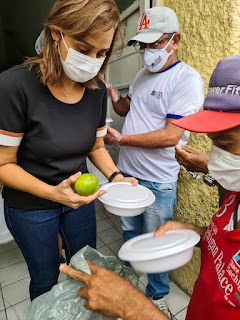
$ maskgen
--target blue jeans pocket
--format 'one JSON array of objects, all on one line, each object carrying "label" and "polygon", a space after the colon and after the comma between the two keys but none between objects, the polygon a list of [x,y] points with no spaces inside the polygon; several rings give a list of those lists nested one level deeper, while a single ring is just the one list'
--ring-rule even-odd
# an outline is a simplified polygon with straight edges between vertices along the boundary
[{"label": "blue jeans pocket", "polygon": [[160,183],[152,182],[152,188],[158,191],[163,192],[171,192],[175,190],[174,185],[175,184],[170,183],[172,184],[168,183]]}]

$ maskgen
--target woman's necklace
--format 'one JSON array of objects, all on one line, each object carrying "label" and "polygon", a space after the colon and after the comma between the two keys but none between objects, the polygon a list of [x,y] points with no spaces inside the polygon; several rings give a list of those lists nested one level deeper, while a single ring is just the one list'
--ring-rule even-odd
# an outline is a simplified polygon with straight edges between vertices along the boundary
[{"label": "woman's necklace", "polygon": [[74,88],[74,86],[69,93],[66,93],[64,89],[62,88],[60,88],[63,94],[66,98],[70,98],[69,97],[72,92]]}]

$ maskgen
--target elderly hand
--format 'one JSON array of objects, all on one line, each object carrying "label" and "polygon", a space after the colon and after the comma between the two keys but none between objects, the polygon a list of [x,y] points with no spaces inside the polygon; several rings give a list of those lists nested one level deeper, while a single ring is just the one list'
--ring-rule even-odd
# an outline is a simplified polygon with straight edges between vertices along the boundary
[{"label": "elderly hand", "polygon": [[78,291],[78,295],[82,298],[86,300],[85,307],[90,310],[100,313],[109,317],[113,317],[117,318],[122,316],[125,312],[125,308],[128,308],[130,301],[128,301],[129,297],[135,299],[135,295],[137,290],[131,285],[129,281],[123,278],[108,270],[98,266],[89,261],[88,260],[88,264],[92,273],[93,274],[88,274],[74,269],[66,265],[60,265],[60,271],[65,274],[76,280],[86,284],[86,287],[80,288]]},{"label": "elderly hand", "polygon": [[107,90],[107,94],[110,99],[114,102],[115,102],[115,103],[119,101],[120,96],[120,92],[114,87],[109,83],[105,81],[102,81],[105,83]]},{"label": "elderly hand", "polygon": [[154,237],[157,237],[163,235],[166,231],[182,229],[187,229],[191,228],[189,226],[191,225],[184,223],[170,220],[159,226],[154,234]]},{"label": "elderly hand", "polygon": [[176,145],[175,148],[175,156],[178,162],[185,167],[188,171],[197,172],[208,173],[208,167],[207,169],[208,161],[208,155],[201,151],[192,147],[187,145],[183,145],[180,147]]},{"label": "elderly hand", "polygon": [[82,298],[86,300],[85,307],[89,310],[99,313],[108,317],[120,318],[124,320],[144,320],[148,319],[155,320],[169,320],[149,299],[138,290],[127,280],[110,271],[96,265],[88,261],[89,266],[92,274],[88,274],[74,269],[66,265],[61,265],[59,269],[63,273],[78,281],[86,284],[86,287],[80,288],[78,291],[78,295]]},{"label": "elderly hand", "polygon": [[172,230],[187,229],[192,230],[196,232],[201,236],[199,237],[203,237],[207,229],[206,227],[199,227],[194,225],[190,223],[185,223],[174,221],[170,220],[172,221],[168,221],[163,224],[159,226],[154,234],[154,237],[157,237],[162,235],[166,232]]},{"label": "elderly hand", "polygon": [[110,127],[108,127],[107,130],[107,134],[104,138],[104,142],[106,145],[115,146],[119,146],[120,144],[120,143],[122,136],[118,131]]}]

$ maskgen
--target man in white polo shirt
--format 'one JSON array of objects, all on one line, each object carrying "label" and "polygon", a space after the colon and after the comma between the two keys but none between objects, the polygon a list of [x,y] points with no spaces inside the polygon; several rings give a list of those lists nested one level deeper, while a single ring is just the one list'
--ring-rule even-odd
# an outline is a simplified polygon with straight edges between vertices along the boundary
[{"label": "man in white polo shirt", "polygon": [[[144,11],[138,21],[137,35],[128,42],[129,46],[133,45],[140,50],[144,66],[138,73],[129,89],[127,97],[122,98],[119,92],[107,83],[108,95],[112,99],[114,111],[121,116],[127,116],[121,134],[111,127],[105,140],[106,145],[121,145],[118,163],[118,167],[124,174],[134,176],[139,180],[139,184],[144,185],[154,192],[157,200],[142,214],[135,217],[125,217],[121,218],[124,242],[142,233],[155,231],[157,227],[167,220],[171,220],[176,199],[177,178],[179,170],[179,165],[175,158],[174,145],[179,144],[187,144],[189,133],[171,124],[172,119],[178,119],[197,112],[202,105],[204,97],[204,91],[202,79],[198,72],[178,59],[176,53],[180,40],[180,36],[177,16],[170,8],[162,7],[155,7]],[[169,311],[164,298],[169,292],[168,273],[149,274],[146,295],[151,298],[156,305],[168,315]]]}]

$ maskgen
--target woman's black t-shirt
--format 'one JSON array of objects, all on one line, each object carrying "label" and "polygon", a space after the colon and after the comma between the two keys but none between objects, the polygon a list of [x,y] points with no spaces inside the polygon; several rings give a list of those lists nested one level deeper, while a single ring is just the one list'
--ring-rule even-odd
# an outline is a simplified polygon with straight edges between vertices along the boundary
[{"label": "woman's black t-shirt", "polygon": [[[95,144],[96,136],[100,137],[106,135],[106,109],[107,103],[106,88],[103,82],[99,81],[99,89],[91,90],[86,88],[83,98],[76,104],[67,104],[58,100],[52,95],[47,86],[43,85],[34,69],[30,71],[23,65],[19,65],[1,73],[0,78],[0,145],[11,146],[19,146],[17,157],[17,164],[35,177],[51,185],[56,185],[78,171],[87,172],[86,163],[86,158]],[[15,208],[27,210],[49,209],[61,206],[60,204],[4,186],[3,191],[3,196],[8,205]]]}]

